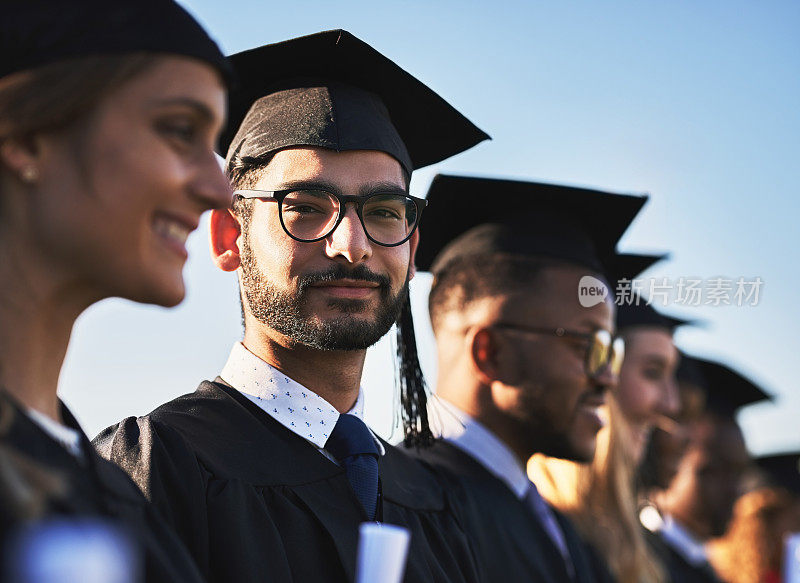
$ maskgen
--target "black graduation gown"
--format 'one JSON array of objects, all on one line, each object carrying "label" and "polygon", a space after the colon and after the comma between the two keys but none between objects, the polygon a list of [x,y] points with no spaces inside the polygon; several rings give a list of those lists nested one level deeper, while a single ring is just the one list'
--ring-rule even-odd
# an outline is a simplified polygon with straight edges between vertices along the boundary
[{"label": "black graduation gown", "polygon": [[[558,549],[531,510],[519,500],[507,485],[488,471],[483,465],[461,449],[443,440],[439,440],[431,447],[413,453],[433,468],[454,495],[456,507],[465,526],[476,554],[481,580],[500,583],[527,582],[565,583],[570,581],[565,562]],[[553,508],[554,514],[563,532],[574,566],[576,583],[611,582],[613,578],[598,555],[581,538],[567,517]]]},{"label": "black graduation gown", "polygon": [[[97,455],[88,439],[66,407],[62,405],[61,412],[65,424],[79,432],[85,460],[82,464],[60,444],[49,436],[8,398],[4,397],[0,402],[0,408],[4,408],[4,426],[0,434],[4,467],[3,479],[12,479],[16,476],[29,483],[25,486],[43,499],[43,507],[32,516],[20,516],[19,508],[6,508],[0,521],[0,536],[4,550],[7,542],[22,525],[40,519],[59,517],[98,517],[119,525],[132,539],[143,562],[145,581],[162,583],[201,582],[202,578],[187,551],[128,476],[116,466]],[[0,505],[15,505],[20,501],[7,499],[14,488],[0,488],[4,495]],[[38,474],[49,476],[57,485],[56,489],[33,477]]]},{"label": "black graduation gown", "polygon": [[[211,582],[354,582],[359,524],[368,520],[342,469],[219,378],[214,382],[202,382],[197,391],[169,402],[143,418],[129,418],[103,432],[95,442],[101,453],[126,469],[152,501],[163,511]],[[385,442],[386,453],[379,461],[382,495],[379,511],[383,522],[405,526],[412,532],[405,580],[409,582],[463,582],[476,580],[474,557],[463,533],[448,506],[448,502],[435,477],[419,463]]]},{"label": "black graduation gown", "polygon": [[660,559],[669,576],[672,583],[723,583],[709,563],[697,567],[690,563],[658,534],[645,529],[645,536],[648,543]]}]

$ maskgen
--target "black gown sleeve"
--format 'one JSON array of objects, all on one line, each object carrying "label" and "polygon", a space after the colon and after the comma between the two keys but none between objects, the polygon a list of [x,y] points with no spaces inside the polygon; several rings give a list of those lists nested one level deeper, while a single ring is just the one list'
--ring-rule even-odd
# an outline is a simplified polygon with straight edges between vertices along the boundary
[{"label": "black gown sleeve", "polygon": [[129,475],[162,517],[187,547],[202,572],[208,573],[207,523],[204,519],[206,476],[199,462],[180,434],[167,426],[159,426],[148,417],[136,418],[131,417],[101,432],[93,442],[99,454],[120,467]]}]

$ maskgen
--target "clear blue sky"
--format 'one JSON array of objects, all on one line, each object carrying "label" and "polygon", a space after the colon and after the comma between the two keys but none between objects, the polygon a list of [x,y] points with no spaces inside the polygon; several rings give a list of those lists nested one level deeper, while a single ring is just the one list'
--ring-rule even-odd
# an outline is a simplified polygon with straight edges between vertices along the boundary
[{"label": "clear blue sky", "polygon": [[[707,321],[707,327],[680,331],[677,342],[688,351],[721,358],[751,375],[779,397],[776,405],[755,406],[740,416],[750,447],[757,453],[800,446],[796,420],[800,407],[797,368],[800,330],[800,235],[795,227],[800,203],[800,3],[736,1],[698,2],[476,2],[464,1],[344,2],[289,2],[190,0],[184,4],[206,24],[228,53],[324,29],[344,28],[364,39],[447,98],[494,138],[466,153],[415,174],[411,191],[422,195],[435,172],[501,175],[651,194],[651,200],[622,243],[622,249],[670,251],[672,258],[647,274],[669,277],[761,277],[764,282],[759,306],[684,308],[679,314]],[[235,277],[215,270],[209,258],[204,224],[190,239],[191,258],[185,272],[189,288],[188,299],[177,309],[163,310],[112,299],[89,310],[78,322],[60,389],[90,434],[127,415],[142,414],[171,397],[193,390],[199,380],[216,376],[241,330]],[[384,436],[390,434],[394,393],[389,343],[383,340],[370,354],[364,381],[369,419]],[[424,366],[432,379],[435,360],[425,316],[427,277],[414,282],[413,294]]]}]

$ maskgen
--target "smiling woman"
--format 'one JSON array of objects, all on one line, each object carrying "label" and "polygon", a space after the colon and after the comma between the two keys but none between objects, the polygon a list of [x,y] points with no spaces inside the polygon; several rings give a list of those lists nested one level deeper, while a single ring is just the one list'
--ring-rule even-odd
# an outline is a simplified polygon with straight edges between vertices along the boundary
[{"label": "smiling woman", "polygon": [[0,450],[0,555],[1,579],[28,580],[28,568],[48,562],[39,555],[28,564],[22,559],[53,535],[30,542],[28,528],[48,528],[54,515],[68,519],[66,543],[77,563],[93,552],[74,535],[87,517],[132,536],[123,546],[132,550],[132,558],[123,565],[124,580],[135,581],[141,566],[146,581],[196,581],[195,565],[129,479],[114,466],[100,459],[57,395],[58,378],[76,317],[94,302],[111,296],[166,306],[178,304],[185,294],[182,270],[187,257],[185,241],[205,210],[228,205],[231,192],[212,151],[224,120],[227,63],[217,47],[192,17],[171,0],[146,0],[134,3],[79,0],[68,5],[55,1],[31,8],[17,5],[0,24],[0,228]]}]

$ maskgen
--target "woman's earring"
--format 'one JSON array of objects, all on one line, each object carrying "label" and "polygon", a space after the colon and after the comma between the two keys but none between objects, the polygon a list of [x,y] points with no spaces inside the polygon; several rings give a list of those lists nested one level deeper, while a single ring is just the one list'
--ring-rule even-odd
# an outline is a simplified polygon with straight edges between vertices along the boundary
[{"label": "woman's earring", "polygon": [[39,176],[39,173],[36,167],[31,165],[24,167],[21,172],[21,176],[24,182],[28,183],[32,183],[38,180]]}]

